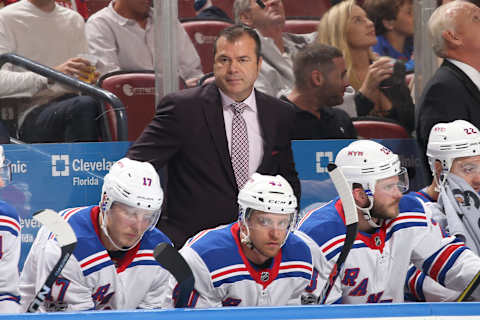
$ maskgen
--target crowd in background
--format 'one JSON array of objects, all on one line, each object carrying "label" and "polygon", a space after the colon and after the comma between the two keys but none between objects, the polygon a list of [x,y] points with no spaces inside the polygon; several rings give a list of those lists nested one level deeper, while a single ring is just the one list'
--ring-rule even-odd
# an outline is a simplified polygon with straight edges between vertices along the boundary
[{"label": "crowd in background", "polygon": [[[170,275],[159,273],[156,278],[132,280],[135,274],[128,264],[147,265],[138,250],[152,251],[154,241],[172,242],[190,264],[199,283],[190,298],[190,306],[268,305],[298,303],[303,288],[318,297],[322,287],[315,285],[314,277],[325,283],[337,252],[329,252],[333,241],[345,233],[341,215],[345,204],[340,203],[311,211],[299,226],[299,235],[290,235],[301,192],[291,147],[291,140],[320,139],[360,139],[340,151],[337,165],[343,167],[359,210],[361,238],[369,248],[355,251],[341,285],[335,287],[328,303],[403,302],[404,286],[391,276],[377,282],[385,291],[375,292],[367,285],[369,276],[373,279],[376,269],[358,271],[354,267],[371,258],[388,275],[407,273],[411,300],[453,301],[475,273],[478,264],[477,229],[473,224],[447,237],[429,217],[426,202],[434,203],[443,191],[439,212],[448,212],[444,205],[454,201],[450,191],[452,184],[460,184],[462,190],[479,192],[474,182],[464,177],[479,173],[476,161],[457,164],[479,151],[480,103],[480,8],[474,2],[458,0],[438,6],[428,23],[434,53],[441,59],[439,68],[429,81],[415,107],[408,84],[415,73],[413,50],[414,22],[412,0],[345,0],[331,6],[319,19],[316,31],[306,34],[285,33],[286,13],[282,0],[234,0],[232,12],[224,12],[209,0],[193,2],[199,19],[219,19],[233,24],[220,32],[213,45],[213,75],[205,81],[201,58],[179,20],[175,25],[179,76],[185,88],[162,98],[151,121],[123,159],[111,169],[98,206],[63,212],[78,235],[94,241],[76,251],[73,264],[64,274],[74,293],[64,305],[62,290],[44,311],[120,308],[152,308],[169,306],[178,298]],[[86,20],[73,10],[60,6],[53,0],[21,0],[0,9],[0,53],[15,53],[50,67],[66,75],[93,84],[104,74],[121,70],[153,70],[155,63],[154,27],[152,2],[141,0],[114,0]],[[0,70],[0,98],[20,99],[12,117],[0,127],[4,144],[12,136],[29,143],[99,141],[101,110],[97,100],[9,63]],[[408,190],[408,179],[398,157],[382,145],[361,139],[352,121],[370,119],[397,123],[412,137],[416,137],[437,183],[422,189],[422,200],[416,195],[401,196]],[[31,300],[58,256],[59,246],[43,232],[20,280],[22,295]],[[465,142],[470,152],[449,154],[447,161],[431,150],[432,135],[441,131],[443,139],[458,137],[449,147]],[[106,295],[110,287],[99,287],[97,273],[120,291],[140,283],[146,299],[124,304],[119,296]],[[395,232],[398,238],[411,236],[410,247],[392,246],[388,254],[401,256],[402,263],[390,268],[382,249]],[[243,277],[243,271],[264,285],[256,304],[246,298],[257,297],[228,276]],[[269,185],[289,187],[272,193],[286,198],[273,198],[274,207],[262,202]],[[242,253],[219,265],[219,252],[238,247]],[[148,189],[142,194],[131,191],[134,185],[150,186],[153,180],[159,199]],[[148,291],[149,286],[160,283],[173,292],[173,296]],[[294,302],[276,297],[274,293],[289,286]],[[448,217],[441,224],[452,232],[459,222]],[[469,186],[453,179],[444,186],[449,171],[459,175]],[[128,234],[130,221],[141,219],[137,231]],[[157,172],[168,177],[161,190]],[[288,267],[295,262],[302,271],[288,272]],[[469,122],[455,123],[451,128],[445,124],[460,118]],[[229,298],[228,292],[243,296],[245,300]],[[19,292],[7,298],[18,304]],[[281,230],[280,234],[266,233],[267,229]],[[409,225],[402,225],[401,219],[412,219]],[[229,223],[229,227],[202,232]],[[276,290],[266,288],[275,279]],[[443,176],[435,162],[443,164]],[[90,266],[97,257],[103,263]],[[428,249],[415,245],[429,242]],[[9,219],[16,219],[7,206]],[[471,251],[457,241],[466,241]],[[213,279],[201,278],[210,272]],[[129,271],[117,276],[119,269]]]}]

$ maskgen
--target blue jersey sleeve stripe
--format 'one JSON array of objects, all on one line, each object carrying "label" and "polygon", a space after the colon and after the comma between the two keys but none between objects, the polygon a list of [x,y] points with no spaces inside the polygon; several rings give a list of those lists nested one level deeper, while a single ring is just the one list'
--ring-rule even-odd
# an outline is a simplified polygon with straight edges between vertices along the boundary
[{"label": "blue jersey sleeve stripe", "polygon": [[8,292],[3,292],[1,293],[0,294],[0,301],[12,301],[18,303],[20,302],[20,296],[18,296]]},{"label": "blue jersey sleeve stripe", "polygon": [[213,286],[216,288],[226,283],[233,283],[244,280],[253,280],[250,275],[239,275],[237,276],[230,277],[217,281],[213,282]]},{"label": "blue jersey sleeve stripe", "polygon": [[388,231],[386,238],[386,242],[393,234],[393,233],[402,229],[413,227],[427,227],[427,223],[425,222],[407,222],[403,223],[400,223],[392,227],[389,232]]},{"label": "blue jersey sleeve stripe", "polygon": [[159,263],[154,260],[139,260],[141,261],[136,261],[131,263],[126,267],[129,268],[141,265],[147,265],[160,266]]},{"label": "blue jersey sleeve stripe", "polygon": [[13,235],[17,237],[18,235],[18,231],[13,228],[6,226],[0,226],[0,231],[4,231],[9,232]]},{"label": "blue jersey sleeve stripe", "polygon": [[277,275],[276,279],[285,278],[291,278],[289,277],[296,278],[304,278],[309,281],[311,280],[312,275],[308,273],[296,271],[294,272],[282,273]]},{"label": "blue jersey sleeve stripe", "polygon": [[422,272],[418,277],[415,286],[415,290],[421,302],[422,301],[426,301],[425,298],[423,290],[423,284],[426,276],[425,273]]},{"label": "blue jersey sleeve stripe", "polygon": [[446,274],[451,268],[458,258],[462,252],[463,252],[468,249],[467,248],[463,246],[456,249],[450,256],[447,262],[443,267],[438,277],[438,282],[444,286],[445,286],[445,282]]},{"label": "blue jersey sleeve stripe", "polygon": [[101,263],[90,268],[83,270],[84,277],[85,276],[87,276],[92,273],[102,269],[111,265],[113,265],[113,262],[111,261],[107,261],[102,263]]}]

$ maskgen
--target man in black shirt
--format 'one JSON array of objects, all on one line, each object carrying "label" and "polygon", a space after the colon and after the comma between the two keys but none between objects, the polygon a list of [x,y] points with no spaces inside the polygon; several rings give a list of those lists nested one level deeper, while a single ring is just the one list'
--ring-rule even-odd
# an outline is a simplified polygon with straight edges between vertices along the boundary
[{"label": "man in black shirt", "polygon": [[316,139],[357,139],[357,134],[349,115],[344,111],[332,106],[343,104],[343,96],[347,82],[345,62],[341,52],[336,47],[314,43],[301,50],[294,58],[294,66],[295,84],[290,94],[282,99],[291,103],[296,110],[296,121],[293,138],[297,140]]}]

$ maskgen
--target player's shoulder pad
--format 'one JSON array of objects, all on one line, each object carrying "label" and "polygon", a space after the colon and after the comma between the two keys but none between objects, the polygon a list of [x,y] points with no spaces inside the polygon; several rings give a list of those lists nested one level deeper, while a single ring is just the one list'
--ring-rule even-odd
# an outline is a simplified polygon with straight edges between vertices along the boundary
[{"label": "player's shoulder pad", "polygon": [[299,227],[298,230],[302,232],[314,241],[321,247],[326,242],[333,238],[346,233],[346,227],[340,215],[335,207],[336,201],[333,201],[328,204],[311,212],[309,216],[305,219]]},{"label": "player's shoulder pad", "polygon": [[156,228],[155,228],[151,230],[147,230],[144,234],[142,238],[140,248],[138,249],[153,249],[160,243],[164,242],[168,243],[172,245],[172,243],[170,239],[161,231]]},{"label": "player's shoulder pad", "polygon": [[0,216],[5,216],[15,220],[19,223],[19,216],[15,208],[6,202],[1,200],[0,201]]},{"label": "player's shoulder pad", "polygon": [[232,234],[232,224],[213,229],[199,233],[198,235],[190,239],[189,245],[191,249],[197,253],[199,257],[203,260],[207,267],[211,271],[216,270],[225,266],[243,263],[239,254],[239,249]]},{"label": "player's shoulder pad", "polygon": [[282,248],[282,259],[288,261],[292,260],[293,261],[304,261],[312,264],[312,255],[309,247],[300,237],[293,233],[290,233],[285,243]]},{"label": "player's shoulder pad", "polygon": [[410,192],[404,195],[403,195],[400,201],[399,206],[400,214],[405,213],[411,212],[420,213],[424,213],[425,215],[425,208],[422,200],[413,192]]}]

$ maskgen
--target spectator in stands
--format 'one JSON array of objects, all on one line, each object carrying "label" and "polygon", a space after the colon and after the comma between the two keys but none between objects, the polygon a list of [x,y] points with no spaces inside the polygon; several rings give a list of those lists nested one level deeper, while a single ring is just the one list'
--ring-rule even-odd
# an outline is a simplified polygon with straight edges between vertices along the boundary
[{"label": "spectator in stands", "polygon": [[[151,1],[139,0],[115,0],[110,2],[108,6],[97,12],[89,18],[86,24],[86,31],[90,52],[100,58],[105,65],[98,70],[102,73],[118,70],[154,70],[154,57],[158,58],[163,52],[155,52],[154,39],[153,10],[150,5]],[[180,77],[186,82],[187,86],[194,86],[202,74],[201,61],[189,37],[179,22],[175,25],[177,29],[178,64]]]},{"label": "spectator in stands", "polygon": [[308,139],[357,139],[357,133],[349,116],[345,111],[333,107],[343,103],[344,91],[348,84],[345,62],[341,53],[337,48],[322,44],[314,43],[298,52],[294,59],[294,66],[295,84],[290,94],[282,99],[290,102],[294,107],[296,115],[296,121],[293,135],[293,139],[299,140]]},{"label": "spectator in stands", "polygon": [[453,1],[441,6],[434,11],[428,23],[429,32],[432,40],[433,49],[438,57],[445,58],[443,63],[426,85],[419,100],[419,111],[417,119],[417,138],[424,155],[431,128],[437,123],[445,123],[460,119],[470,121],[475,127],[480,128],[480,79],[479,75],[480,67],[480,57],[478,53],[480,48],[480,8],[469,2],[463,1]]},{"label": "spectator in stands", "polygon": [[260,73],[255,84],[256,89],[272,96],[279,96],[282,90],[288,90],[292,88],[294,83],[293,66],[292,58],[297,52],[307,44],[309,37],[305,35],[300,35],[283,32],[285,24],[285,13],[282,0],[273,0],[265,1],[265,8],[260,7],[258,3],[254,0],[235,0],[234,5],[234,14],[235,22],[245,24],[255,29],[259,34],[262,45],[262,53],[263,61]]},{"label": "spectator in stands", "polygon": [[233,21],[222,9],[218,7],[213,5],[211,0],[194,0],[194,8],[196,12],[196,18],[203,20],[222,20],[233,23]]},{"label": "spectator in stands", "polygon": [[169,236],[177,247],[181,247],[187,238],[202,230],[235,221],[238,217],[237,194],[249,176],[255,172],[271,175],[280,174],[290,183],[299,199],[300,187],[297,173],[294,166],[290,139],[293,126],[294,114],[291,105],[252,89],[262,62],[260,55],[261,47],[259,37],[255,31],[243,25],[234,25],[221,31],[214,45],[214,66],[215,82],[196,88],[181,91],[164,97],[157,107],[155,117],[128,152],[128,157],[137,160],[151,162],[158,170],[167,166],[168,177],[166,199],[166,217],[160,221],[159,228]]},{"label": "spectator in stands", "polygon": [[365,0],[362,6],[366,12],[370,20],[374,21],[377,38],[377,44],[373,46],[373,51],[382,56],[388,56],[406,62],[407,72],[412,72],[414,68],[413,51],[413,40],[414,26],[413,7],[412,0]]},{"label": "spectator in stands", "polygon": [[354,0],[346,0],[330,8],[323,16],[319,24],[317,42],[337,47],[342,51],[346,64],[349,81],[353,88],[357,91],[355,100],[358,116],[364,116],[368,115],[393,119],[405,127],[410,133],[414,128],[414,107],[409,90],[405,82],[401,81],[395,84],[385,85],[381,81],[391,78],[393,71],[392,59],[385,57],[377,58],[370,47],[377,43],[373,21],[369,20],[365,12],[360,6],[356,5]]},{"label": "spectator in stands", "polygon": [[[84,19],[76,12],[57,5],[54,0],[23,0],[0,9],[0,54],[7,53],[15,53],[56,69],[70,76],[85,76],[91,69],[89,61],[75,56],[88,51],[84,30]],[[56,84],[50,83],[38,75],[33,75],[22,68],[8,65],[4,67],[5,72],[18,72],[10,78],[20,77],[26,79],[36,78],[34,87],[16,94],[15,96],[32,96],[32,104],[18,109],[19,125],[19,138],[27,142],[61,142],[84,141],[98,141],[97,119],[100,106],[96,100],[87,96],[79,96]],[[13,80],[8,86],[9,90],[24,81]],[[43,89],[36,92],[39,88]]]}]

